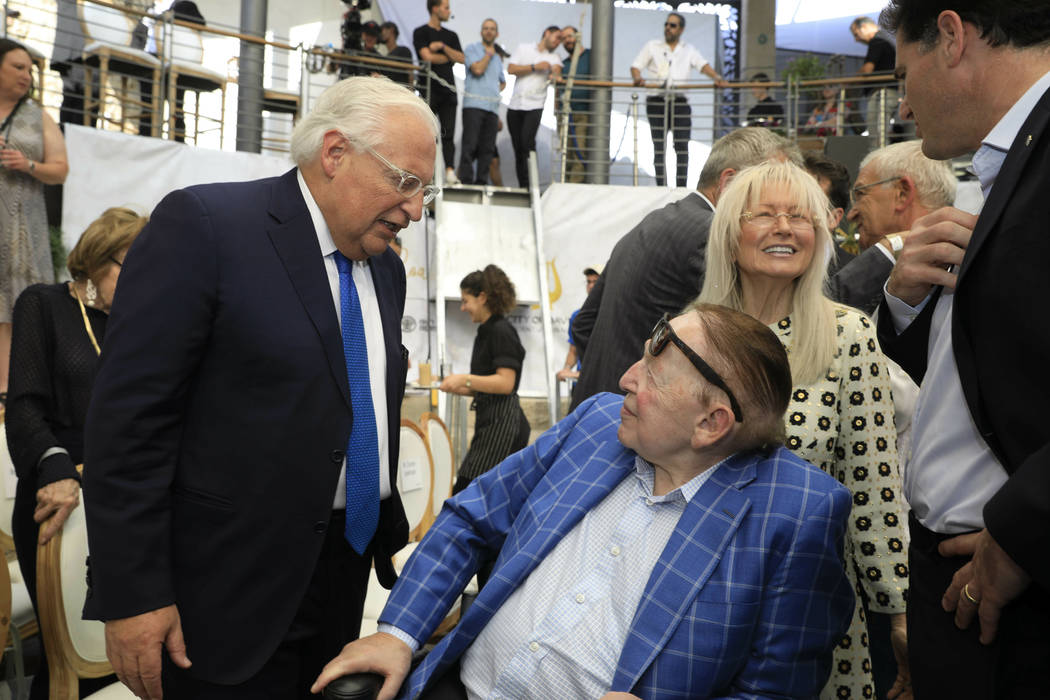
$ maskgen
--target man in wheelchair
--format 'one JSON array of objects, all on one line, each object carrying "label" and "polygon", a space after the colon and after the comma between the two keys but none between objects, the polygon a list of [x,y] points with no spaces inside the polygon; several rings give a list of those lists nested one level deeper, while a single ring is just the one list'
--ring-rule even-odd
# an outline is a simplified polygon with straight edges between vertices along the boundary
[{"label": "man in wheelchair", "polygon": [[[792,384],[787,356],[773,332],[748,316],[722,307],[706,306],[658,324],[640,359],[620,380],[626,396],[599,393],[525,449],[513,455],[448,501],[406,566],[381,615],[378,633],[351,643],[324,669],[311,690],[317,692],[345,673],[376,672],[386,678],[378,697],[441,698],[697,698],[743,693],[764,696],[816,697],[829,675],[832,649],[849,624],[854,599],[840,558],[851,495],[831,477],[789,453],[780,443]],[[496,556],[494,572],[458,625],[409,673],[412,653],[430,637],[481,562]]]}]

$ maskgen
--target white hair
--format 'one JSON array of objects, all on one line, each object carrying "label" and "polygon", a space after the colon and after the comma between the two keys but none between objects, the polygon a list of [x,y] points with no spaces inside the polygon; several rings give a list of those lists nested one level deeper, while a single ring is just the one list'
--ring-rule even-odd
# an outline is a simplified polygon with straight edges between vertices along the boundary
[{"label": "white hair", "polygon": [[321,94],[313,108],[296,126],[292,134],[290,146],[291,156],[296,165],[302,166],[314,159],[320,151],[325,133],[335,129],[359,146],[373,147],[382,141],[384,125],[390,121],[390,110],[400,109],[416,113],[429,128],[436,144],[440,134],[440,125],[430,107],[411,90],[385,77],[356,76],[344,79],[329,87]]},{"label": "white hair", "polygon": [[955,201],[957,182],[949,160],[933,160],[923,154],[921,148],[921,140],[912,140],[889,145],[869,153],[861,162],[860,169],[871,166],[875,175],[875,181],[898,177],[909,176],[914,183],[919,202],[924,207],[931,210],[950,205]]},{"label": "white hair", "polygon": [[795,280],[791,314],[792,330],[787,348],[794,384],[810,385],[824,376],[831,365],[837,346],[837,334],[833,302],[826,297],[824,291],[827,274],[827,261],[831,255],[833,242],[827,219],[829,201],[815,178],[794,163],[771,160],[748,168],[737,174],[720,197],[710,229],[706,258],[705,281],[697,302],[722,305],[745,312],[737,258],[739,252],[742,214],[756,205],[765,187],[784,186],[801,211],[814,222],[814,251],[808,268]]}]

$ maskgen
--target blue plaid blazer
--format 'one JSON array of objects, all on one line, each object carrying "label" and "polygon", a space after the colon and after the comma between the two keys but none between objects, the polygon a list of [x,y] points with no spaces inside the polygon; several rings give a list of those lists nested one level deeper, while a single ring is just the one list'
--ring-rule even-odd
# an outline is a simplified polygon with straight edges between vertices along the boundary
[{"label": "blue plaid blazer", "polygon": [[[652,572],[625,642],[610,690],[631,692],[643,698],[772,697],[816,697],[829,676],[832,648],[843,635],[853,612],[853,599],[841,555],[851,496],[831,477],[780,447],[769,456],[747,452],[732,457],[704,484],[686,508]],[[453,631],[445,637],[406,680],[399,697],[416,698],[431,679],[440,677],[463,653],[499,607],[562,538],[633,469],[635,455],[616,439],[622,396],[601,393],[588,400],[529,447],[506,459],[447,502],[400,577],[380,618],[425,642],[476,570],[482,554],[499,553],[493,575]]]}]

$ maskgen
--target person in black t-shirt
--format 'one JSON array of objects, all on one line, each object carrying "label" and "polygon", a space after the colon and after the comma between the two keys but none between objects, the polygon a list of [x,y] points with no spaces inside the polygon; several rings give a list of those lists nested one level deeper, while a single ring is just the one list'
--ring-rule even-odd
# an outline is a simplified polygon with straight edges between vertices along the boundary
[{"label": "person in black t-shirt", "polygon": [[866,125],[869,135],[875,136],[880,129],[879,120],[880,90],[885,92],[885,120],[882,128],[888,130],[897,113],[899,102],[899,93],[892,75],[896,61],[896,48],[893,38],[883,30],[869,17],[858,17],[850,24],[850,30],[856,41],[867,45],[867,50],[860,75],[888,73],[886,80],[892,84],[884,88],[873,86],[865,88],[865,93],[868,97]]},{"label": "person in black t-shirt", "polygon": [[[380,25],[380,43],[384,45],[387,50],[385,59],[402,61],[409,65],[413,64],[412,52],[408,47],[398,44],[399,30],[395,22],[387,21]],[[394,81],[404,85],[411,89],[413,84],[412,73],[407,67],[403,70],[394,68],[384,69],[379,72]]]},{"label": "person in black t-shirt", "polygon": [[[753,87],[751,91],[757,102],[747,113],[747,126],[779,127],[783,125],[785,113],[782,105],[776,102],[765,87]],[[769,82],[769,76],[761,72],[755,74],[752,78],[752,82]]]},{"label": "person in black t-shirt", "polygon": [[[430,20],[413,31],[413,45],[420,62],[430,62],[430,70],[441,80],[429,79],[429,104],[441,123],[442,152],[446,167],[445,180],[447,184],[459,184],[453,167],[455,151],[454,142],[455,121],[458,103],[452,67],[454,62],[464,63],[464,56],[458,35],[454,32],[441,26],[451,15],[448,0],[427,0],[427,7],[430,14]],[[424,82],[422,93],[427,95]]]},{"label": "person in black t-shirt", "polygon": [[476,410],[475,430],[469,448],[458,471],[453,493],[458,493],[473,480],[528,444],[530,428],[517,396],[525,353],[516,330],[506,316],[516,305],[515,287],[502,269],[491,264],[465,276],[461,282],[461,310],[469,314],[473,322],[480,324],[473,347],[469,374],[452,374],[444,377],[439,389],[446,392],[473,397],[471,408]]}]

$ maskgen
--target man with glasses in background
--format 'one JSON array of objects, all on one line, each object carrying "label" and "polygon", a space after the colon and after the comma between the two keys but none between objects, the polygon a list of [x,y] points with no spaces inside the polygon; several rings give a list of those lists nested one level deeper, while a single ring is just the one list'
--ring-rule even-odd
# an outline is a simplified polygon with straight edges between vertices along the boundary
[{"label": "man with glasses in background", "polygon": [[327,89],[292,134],[291,155],[298,166],[281,176],[252,182],[211,184],[175,191],[163,200],[124,261],[87,422],[84,488],[91,556],[85,617],[106,620],[107,653],[119,678],[141,698],[308,698],[308,685],[344,644],[357,637],[371,568],[387,587],[396,579],[389,557],[407,542],[408,528],[396,485],[400,407],[408,356],[401,342],[401,320],[405,299],[405,269],[388,245],[437,193],[431,182],[440,127],[425,101],[385,78],[350,77]]},{"label": "man with glasses in background", "polygon": [[[433,699],[477,697],[581,698],[708,697],[745,693],[782,697],[815,697],[829,675],[832,649],[849,623],[853,598],[840,557],[851,497],[844,486],[779,445],[792,383],[786,353],[770,329],[746,315],[720,306],[701,306],[674,319],[663,318],[620,383],[628,395],[598,394],[541,436],[534,445],[510,457],[448,502],[408,563],[379,618],[379,633],[349,644],[319,677],[315,691],[342,675],[372,670],[385,676],[387,697],[406,680],[405,696]],[[492,576],[456,626],[409,676],[410,654],[429,638],[482,560],[498,556]]]},{"label": "man with glasses in background", "polygon": [[[646,111],[655,151],[654,161],[657,185],[665,186],[665,145],[667,132],[672,131],[677,166],[675,183],[679,187],[685,187],[688,173],[688,149],[691,127],[691,108],[683,91],[674,92],[674,88],[689,78],[691,70],[695,69],[712,79],[718,87],[725,87],[727,83],[692,45],[680,40],[685,28],[685,17],[679,13],[670,13],[664,25],[664,40],[655,39],[646,43],[631,65],[631,73],[634,85],[650,87],[646,102]],[[643,70],[649,74],[649,81],[643,78]]]},{"label": "man with glasses in background", "polygon": [[870,300],[858,307],[871,314],[882,299],[883,286],[893,269],[897,255],[916,220],[936,210],[953,204],[958,184],[948,160],[931,160],[923,154],[920,141],[909,141],[883,147],[868,154],[861,163],[857,178],[850,192],[851,206],[846,219],[857,224],[859,250],[865,251],[874,247],[881,255],[867,257],[871,274],[867,279]]}]

